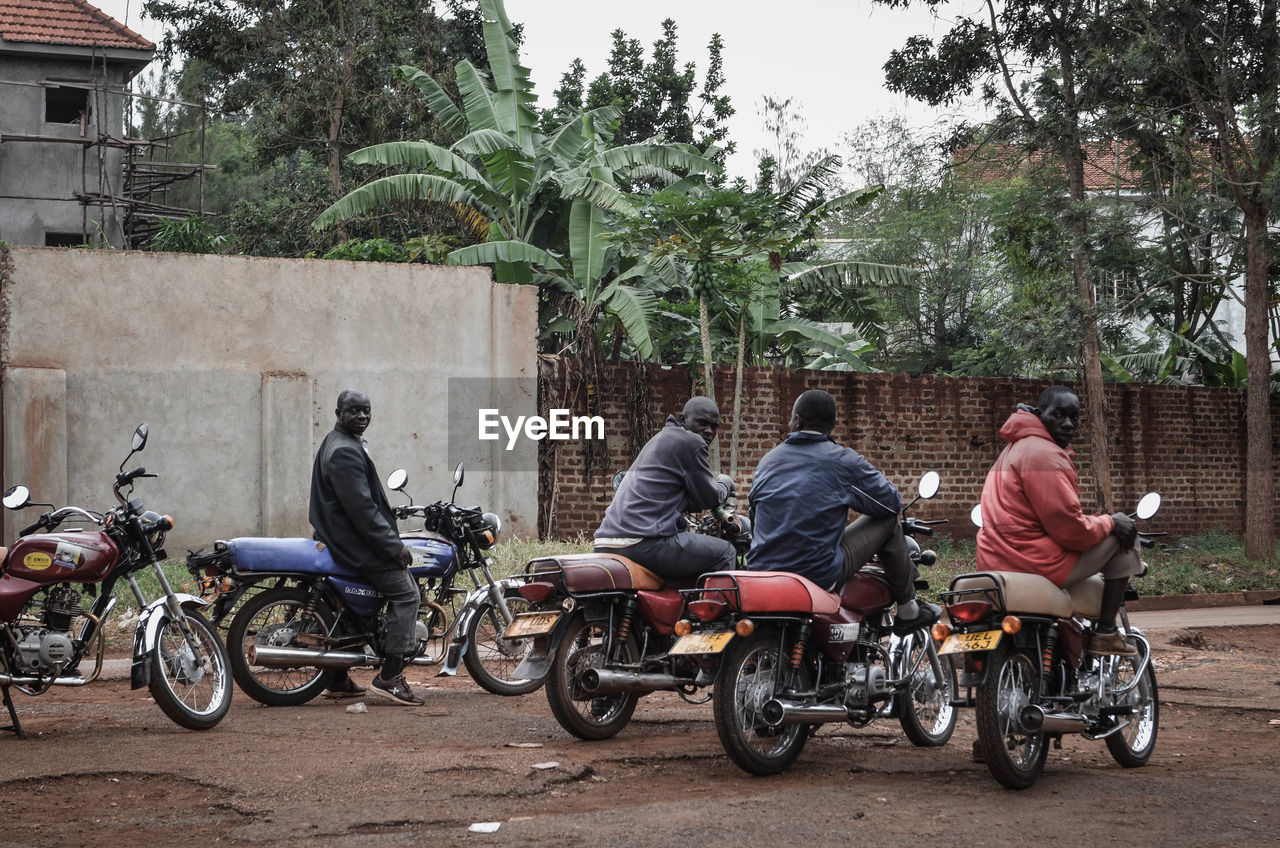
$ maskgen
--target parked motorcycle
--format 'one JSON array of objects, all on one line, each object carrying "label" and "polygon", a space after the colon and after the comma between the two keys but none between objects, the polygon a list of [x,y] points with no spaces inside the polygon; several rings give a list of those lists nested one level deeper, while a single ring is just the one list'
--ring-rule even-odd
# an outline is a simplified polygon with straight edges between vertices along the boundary
[{"label": "parked motorcycle", "polygon": [[[896,716],[909,739],[918,746],[941,746],[949,740],[956,724],[956,675],[950,662],[941,658],[926,629],[895,636],[891,611],[894,605],[882,566],[873,560],[852,574],[835,592],[827,592],[804,577],[788,572],[718,572],[704,575],[687,606],[691,617],[675,624],[681,639],[670,648],[671,655],[700,657],[703,669],[716,669],[714,711],[717,733],[727,754],[742,770],[759,775],[778,774],[791,766],[818,725],[838,721],[860,728],[881,717]],[[940,483],[936,471],[922,476],[917,497],[903,509],[902,522],[910,557],[917,567],[936,563],[936,554],[920,548],[914,537],[933,535],[932,525],[942,522],[907,518],[906,511],[919,500],[933,498]]]},{"label": "parked motorcycle", "polygon": [[[674,628],[684,609],[683,591],[695,586],[694,580],[668,581],[625,557],[604,552],[537,558],[526,567],[526,579],[517,590],[531,605],[531,611],[516,617],[506,631],[508,638],[532,640],[532,648],[517,673],[546,677],[546,691],[550,710],[564,729],[583,740],[612,738],[628,724],[641,695],[660,690],[675,691],[689,703],[704,703],[710,696],[699,696],[698,690],[711,684],[713,677],[701,672],[695,658],[673,655],[670,649],[676,638]],[[751,541],[750,521],[733,513],[727,501],[701,517],[690,517],[690,531],[715,535],[732,542],[739,557],[745,556]]]},{"label": "parked motorcycle", "polygon": [[[332,684],[342,669],[381,665],[383,658],[382,595],[355,569],[336,564],[324,543],[303,538],[241,538],[217,542],[212,552],[190,554],[187,566],[214,598],[215,622],[230,614],[226,643],[235,680],[252,699],[271,706],[296,706],[310,700]],[[413,558],[409,570],[421,589],[416,648],[409,665],[442,666],[439,675],[455,675],[461,661],[477,684],[495,694],[516,695],[534,691],[542,680],[515,676],[513,672],[524,656],[526,642],[501,636],[514,614],[527,608],[527,603],[515,593],[513,581],[494,578],[487,552],[495,546],[502,525],[497,516],[478,507],[459,507],[453,502],[465,476],[461,463],[454,471],[454,493],[449,502],[395,507],[397,519],[424,518],[423,531],[401,535]],[[404,492],[408,475],[400,468],[388,476],[387,489]],[[454,583],[461,571],[471,577],[472,590]]]},{"label": "parked motorcycle", "polygon": [[[182,727],[200,731],[215,726],[229,710],[232,691],[226,651],[215,630],[198,611],[206,602],[173,590],[159,564],[167,557],[162,546],[174,520],[145,509],[140,499],[130,497],[135,479],[157,477],[140,467],[125,472],[124,465],[146,445],[149,427],[143,423],[134,433],[131,452],[121,464],[112,489],[119,505],[101,513],[70,505],[54,510],[51,504],[32,504],[27,486],[12,486],[3,496],[3,506],[14,511],[34,505],[52,508],[23,529],[6,554],[0,548],[0,687],[12,724],[5,728],[25,739],[9,692],[11,687],[29,695],[41,695],[56,686],[80,686],[93,682],[102,672],[106,633],[103,626],[116,601],[111,592],[121,577],[127,581],[141,609],[133,637],[131,688],[147,686],[160,710]],[[150,566],[163,596],[148,603],[135,575]],[[58,529],[68,520],[92,525],[92,529]],[[92,656],[94,668],[86,675],[79,664]],[[87,610],[81,601],[85,594],[94,599]]]},{"label": "parked motorcycle", "polygon": [[[1064,734],[1075,733],[1094,740],[1104,739],[1113,758],[1126,769],[1146,765],[1153,752],[1158,732],[1159,700],[1149,643],[1121,606],[1118,624],[1139,650],[1135,657],[1087,655],[1088,642],[1101,604],[1103,580],[1097,575],[1065,591],[1040,575],[1011,572],[985,571],[956,576],[943,596],[950,623],[938,622],[933,634],[942,644],[939,654],[957,657],[963,664],[959,682],[969,693],[959,704],[976,707],[977,750],[995,779],[1009,789],[1027,789],[1035,783],[1045,764],[1050,740],[1059,745]],[[1150,492],[1140,500],[1133,517],[1148,520],[1160,507],[1160,495]],[[1146,546],[1157,533],[1141,532],[1138,539]],[[981,508],[974,508],[974,522],[981,524]],[[1138,597],[1130,586],[1125,599]]]}]

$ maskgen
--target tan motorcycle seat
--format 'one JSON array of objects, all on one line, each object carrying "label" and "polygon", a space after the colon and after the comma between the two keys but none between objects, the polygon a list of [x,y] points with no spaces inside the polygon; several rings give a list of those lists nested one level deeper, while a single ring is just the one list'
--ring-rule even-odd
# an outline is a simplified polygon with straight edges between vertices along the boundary
[{"label": "tan motorcycle seat", "polygon": [[951,591],[999,588],[1004,595],[1006,611],[1066,618],[1076,614],[1089,618],[1096,618],[1100,611],[1103,580],[1100,575],[1095,575],[1065,591],[1043,576],[1019,572],[986,571],[960,575],[951,582]]},{"label": "tan motorcycle seat", "polygon": [[657,590],[663,586],[663,579],[637,563],[621,555],[600,553],[585,553],[546,557],[537,561],[531,569],[533,573],[559,570],[563,575],[565,587],[568,591],[584,593],[620,590]]}]

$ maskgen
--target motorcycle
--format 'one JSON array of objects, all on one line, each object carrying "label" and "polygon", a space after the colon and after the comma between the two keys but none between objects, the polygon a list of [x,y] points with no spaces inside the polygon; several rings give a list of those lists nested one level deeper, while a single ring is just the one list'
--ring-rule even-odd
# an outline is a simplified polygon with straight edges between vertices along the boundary
[{"label": "motorcycle", "polygon": [[[691,617],[675,624],[681,639],[670,648],[671,654],[701,656],[703,669],[715,669],[714,720],[725,753],[742,769],[756,775],[773,775],[790,768],[819,724],[840,721],[860,728],[881,717],[896,716],[908,739],[922,748],[945,745],[956,725],[956,673],[950,662],[941,658],[926,628],[904,635],[893,634],[892,599],[882,566],[873,559],[830,593],[798,574],[766,571],[719,572],[703,575],[687,606]],[[936,563],[934,551],[922,550],[914,537],[933,535],[932,526],[946,520],[925,521],[905,516],[918,500],[933,498],[940,484],[936,471],[922,476],[916,497],[903,510],[901,520],[909,555],[916,569]],[[927,588],[927,582],[916,579],[916,588]]]},{"label": "motorcycle", "polygon": [[[0,687],[12,724],[4,728],[25,739],[10,693],[10,687],[29,695],[40,695],[57,686],[82,686],[94,681],[102,671],[106,636],[104,625],[117,600],[111,592],[122,577],[129,584],[141,610],[133,635],[131,688],[148,687],[157,705],[175,724],[199,731],[216,726],[229,710],[232,694],[227,654],[218,634],[198,610],[207,605],[201,599],[173,590],[159,564],[167,557],[163,547],[167,532],[174,526],[171,518],[145,509],[141,500],[131,497],[135,479],[157,477],[138,467],[126,472],[123,467],[147,443],[148,427],[144,423],[135,430],[131,451],[121,464],[112,489],[119,506],[100,513],[73,506],[52,509],[53,504],[32,504],[27,486],[13,486],[4,493],[3,506],[14,511],[35,505],[52,508],[23,530],[4,556],[0,573]],[[150,566],[163,595],[148,603],[135,575]],[[68,520],[93,525],[92,529],[58,530]],[[86,677],[78,666],[91,656],[95,664]],[[81,601],[85,595],[96,597],[87,610]]]},{"label": "motorcycle", "polygon": [[[959,682],[969,693],[957,703],[975,707],[977,752],[997,781],[1010,790],[1031,788],[1044,768],[1050,740],[1060,747],[1063,734],[1074,733],[1094,740],[1103,739],[1116,762],[1127,768],[1144,766],[1154,752],[1159,722],[1159,700],[1148,640],[1129,620],[1122,604],[1118,625],[1137,646],[1137,656],[1091,656],[1086,653],[1094,619],[1099,615],[1103,583],[1099,574],[1065,591],[1040,575],[1015,572],[984,571],[956,576],[942,595],[951,625],[939,621],[933,634],[942,644],[939,654],[956,657],[963,664]],[[1149,520],[1160,507],[1160,494],[1150,492],[1140,500],[1132,517]],[[1159,533],[1140,532],[1139,541],[1148,547]],[[980,504],[971,515],[981,527]],[[1138,597],[1130,585],[1125,599]]]},{"label": "motorcycle", "polygon": [[[704,703],[710,696],[698,696],[698,690],[711,684],[712,678],[702,672],[692,658],[673,655],[670,649],[676,638],[674,628],[684,609],[684,591],[694,586],[694,580],[668,581],[625,557],[604,552],[546,557],[530,561],[517,592],[531,604],[531,611],[516,617],[505,631],[508,638],[532,640],[531,650],[517,673],[546,677],[546,694],[552,713],[563,728],[584,741],[611,738],[627,726],[641,696],[659,690],[675,691],[688,703]],[[750,520],[734,514],[726,501],[702,516],[688,517],[689,530],[727,539],[741,560],[751,545]]]},{"label": "motorcycle", "polygon": [[[227,645],[233,677],[248,696],[268,706],[292,706],[308,702],[333,683],[342,669],[382,665],[382,596],[357,570],[336,564],[324,543],[303,538],[238,538],[215,543],[212,552],[191,553],[186,564],[213,602],[215,623],[229,615]],[[518,677],[512,672],[522,659],[527,643],[500,635],[514,615],[528,606],[514,591],[513,581],[494,579],[488,553],[496,544],[502,522],[479,507],[461,508],[453,502],[465,476],[461,463],[455,468],[453,497],[447,502],[394,507],[397,519],[423,518],[423,530],[401,535],[413,558],[409,570],[422,592],[415,652],[407,664],[419,666],[442,665],[438,675],[456,676],[460,661],[483,689],[501,695],[522,695],[541,686],[541,679]],[[388,475],[387,489],[404,493],[408,475],[400,468]],[[470,590],[454,582],[465,571],[474,586]]]}]

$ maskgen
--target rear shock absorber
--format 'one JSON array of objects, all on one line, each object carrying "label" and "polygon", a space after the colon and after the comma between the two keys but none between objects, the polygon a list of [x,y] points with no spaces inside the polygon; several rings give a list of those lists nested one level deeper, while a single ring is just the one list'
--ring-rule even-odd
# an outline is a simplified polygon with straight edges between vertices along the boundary
[{"label": "rear shock absorber", "polygon": [[802,662],[805,648],[809,640],[811,629],[811,622],[807,620],[802,623],[796,640],[792,648],[790,658],[790,665],[793,670],[799,668]]},{"label": "rear shock absorber", "polygon": [[1044,641],[1041,648],[1041,664],[1040,695],[1046,695],[1049,682],[1052,678],[1054,657],[1058,640],[1058,625],[1055,623],[1046,630]]},{"label": "rear shock absorber", "polygon": [[637,606],[636,596],[627,594],[623,599],[620,605],[620,616],[615,638],[614,653],[614,659],[618,658],[623,650],[631,633],[633,621]]}]

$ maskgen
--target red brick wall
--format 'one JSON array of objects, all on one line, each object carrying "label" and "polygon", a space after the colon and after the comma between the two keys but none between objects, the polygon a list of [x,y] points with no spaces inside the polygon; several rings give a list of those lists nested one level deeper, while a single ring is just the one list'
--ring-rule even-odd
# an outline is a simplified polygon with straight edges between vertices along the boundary
[{"label": "red brick wall", "polygon": [[[738,477],[742,505],[757,461],[785,435],[792,402],[804,389],[823,388],[836,398],[839,418],[833,438],[865,455],[906,495],[913,494],[920,474],[933,468],[942,475],[942,487],[936,499],[914,511],[922,518],[949,518],[948,533],[973,536],[968,511],[979,498],[985,473],[1004,443],[997,432],[1018,402],[1034,403],[1046,382],[1011,379],[945,378],[750,368],[743,378]],[[1244,394],[1231,390],[1129,384],[1108,386],[1108,418],[1117,505],[1128,510],[1146,490],[1161,491],[1165,505],[1152,527],[1178,536],[1218,529],[1243,533]],[[555,454],[544,457],[540,526],[550,538],[590,537],[611,497],[610,478],[631,461],[633,427],[651,434],[694,393],[688,369],[648,367],[650,402],[644,419],[629,411],[628,392],[635,378],[634,365],[607,365],[599,394],[599,414],[605,418],[608,453],[603,466],[584,477],[584,455],[579,443],[561,442]],[[722,367],[716,373],[716,395],[723,415],[718,444],[721,470],[728,472],[733,416],[734,370]],[[1085,511],[1096,509],[1097,495],[1090,467],[1088,423],[1074,441]],[[544,379],[564,380],[563,361],[544,371]],[[1273,404],[1273,419],[1280,419],[1280,409]]]}]

